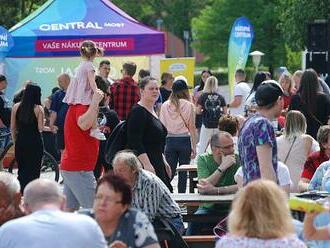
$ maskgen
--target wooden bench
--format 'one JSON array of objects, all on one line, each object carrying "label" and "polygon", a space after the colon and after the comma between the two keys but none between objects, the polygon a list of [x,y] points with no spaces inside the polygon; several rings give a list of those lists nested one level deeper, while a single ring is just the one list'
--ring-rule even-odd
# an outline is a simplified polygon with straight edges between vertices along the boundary
[{"label": "wooden bench", "polygon": [[214,248],[215,246],[215,244],[216,236],[212,235],[196,235],[192,236],[183,236],[183,238],[190,248],[202,248],[200,247],[207,248]]}]

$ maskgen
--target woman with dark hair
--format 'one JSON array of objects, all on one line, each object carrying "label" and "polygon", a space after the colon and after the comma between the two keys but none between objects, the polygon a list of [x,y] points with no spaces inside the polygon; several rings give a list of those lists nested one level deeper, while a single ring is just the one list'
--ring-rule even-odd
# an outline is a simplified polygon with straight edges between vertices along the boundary
[{"label": "woman with dark hair", "polygon": [[[198,85],[194,88],[193,93],[193,101],[196,106],[197,106],[197,103],[200,96],[202,95],[206,80],[207,80],[207,78],[213,75],[210,70],[207,69],[202,71],[200,81]],[[197,129],[198,135],[199,137],[202,124],[202,114],[196,114],[195,125]],[[199,138],[198,136],[197,141],[198,143]]]},{"label": "woman with dark hair", "polygon": [[316,72],[312,69],[307,69],[302,75],[300,87],[298,93],[292,97],[290,106],[288,110],[299,110],[305,115],[307,123],[307,134],[311,135],[315,140],[316,138],[318,129],[322,125],[327,125],[330,114],[330,97],[322,92],[318,79]]},{"label": "woman with dark hair", "polygon": [[147,216],[143,213],[135,208],[131,208],[132,196],[131,188],[123,178],[110,174],[106,174],[98,181],[94,203],[92,211],[81,211],[79,212],[95,218],[102,230],[109,246],[110,247],[125,247],[148,248],[160,248],[154,229]]},{"label": "woman with dark hair", "polygon": [[[181,165],[190,163],[190,159],[195,157],[196,151],[195,112],[194,104],[190,100],[189,88],[184,80],[179,79],[174,82],[169,100],[162,104],[159,118],[167,129],[168,133],[166,138],[165,155],[167,162],[170,164],[172,172],[172,178],[174,177],[177,166],[177,164]],[[178,193],[186,193],[187,172],[179,172],[178,189]]]},{"label": "woman with dark hair", "polygon": [[267,79],[267,75],[265,72],[259,71],[261,72],[257,72],[255,76],[253,85],[251,89],[250,93],[246,99],[245,104],[245,110],[246,116],[248,116],[256,112],[256,107],[257,105],[255,101],[255,93],[260,84]]},{"label": "woman with dark hair", "polygon": [[127,122],[127,145],[129,149],[133,150],[138,157],[142,164],[143,168],[154,173],[163,181],[170,191],[174,191],[170,183],[171,171],[170,167],[166,161],[163,153],[167,134],[167,131],[165,127],[159,119],[154,109],[154,105],[159,96],[159,88],[157,80],[152,77],[144,77],[139,84],[141,98],[139,102],[134,106],[129,114]]},{"label": "woman with dark hair", "polygon": [[[100,126],[100,130],[103,132],[107,139],[108,139],[111,133],[114,129],[119,123],[120,121],[117,114],[114,110],[109,108],[110,93],[110,87],[104,79],[100,76],[95,76],[95,81],[99,89],[103,91],[104,97],[99,104],[99,111],[97,121],[98,119],[98,125]],[[105,151],[107,140],[100,142],[99,149],[98,157],[94,171],[94,175],[97,180],[102,174],[102,172],[106,172],[112,169],[110,165],[106,163],[104,153],[105,155]]]},{"label": "woman with dark hair", "polygon": [[41,162],[43,151],[43,144],[41,136],[41,133],[43,129],[44,115],[44,111],[41,105],[41,88],[34,84],[28,84],[26,88],[21,102],[14,104],[11,117],[11,126],[12,138],[15,144],[15,157],[18,164],[18,180],[20,181],[22,193],[27,184],[40,176]]}]

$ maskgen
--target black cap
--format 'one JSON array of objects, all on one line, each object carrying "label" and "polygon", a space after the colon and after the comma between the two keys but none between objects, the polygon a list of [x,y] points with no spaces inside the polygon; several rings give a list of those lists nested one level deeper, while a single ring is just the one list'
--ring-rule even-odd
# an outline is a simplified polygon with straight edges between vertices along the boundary
[{"label": "black cap", "polygon": [[283,95],[283,90],[281,86],[274,80],[267,80],[263,82],[262,82],[260,86],[257,89],[255,95],[255,99],[258,106],[266,106],[273,103],[277,101],[279,97]]},{"label": "black cap", "polygon": [[191,89],[191,87],[187,85],[185,81],[180,79],[179,79],[175,81],[174,82],[172,88],[172,92],[175,93],[176,93],[183,90]]}]

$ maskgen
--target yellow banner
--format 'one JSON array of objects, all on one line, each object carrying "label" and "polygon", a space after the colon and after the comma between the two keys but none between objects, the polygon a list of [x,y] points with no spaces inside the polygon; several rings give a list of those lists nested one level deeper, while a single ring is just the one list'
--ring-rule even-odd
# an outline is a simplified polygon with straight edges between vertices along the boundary
[{"label": "yellow banner", "polygon": [[134,62],[137,66],[136,74],[135,74],[133,78],[137,81],[138,79],[138,74],[140,70],[141,69],[150,70],[149,66],[150,60],[148,56],[133,56],[121,57],[117,57],[113,56],[115,57],[100,57],[95,59],[94,64],[96,66],[98,66],[99,62],[103,60],[107,59],[110,61],[111,65],[111,69],[109,77],[114,80],[122,78],[122,72],[121,74],[122,64],[123,64],[128,61]]},{"label": "yellow banner", "polygon": [[195,58],[193,57],[186,57],[182,58],[171,58],[161,59],[160,62],[160,72],[161,74],[165,72],[171,73],[175,77],[181,75],[182,75],[187,78],[188,84],[189,85],[193,87],[194,85],[194,78],[195,62]]}]

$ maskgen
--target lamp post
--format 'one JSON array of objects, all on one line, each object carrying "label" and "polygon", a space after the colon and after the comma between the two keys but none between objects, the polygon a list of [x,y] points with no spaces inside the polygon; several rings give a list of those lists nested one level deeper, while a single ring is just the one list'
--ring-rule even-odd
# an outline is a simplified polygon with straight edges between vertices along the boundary
[{"label": "lamp post", "polygon": [[252,60],[256,70],[256,72],[258,72],[258,68],[260,64],[261,58],[261,57],[265,55],[265,54],[259,51],[254,51],[252,52],[248,55],[252,56]]},{"label": "lamp post", "polygon": [[160,31],[161,31],[162,23],[163,25],[163,19],[159,18],[156,20],[157,30]]},{"label": "lamp post", "polygon": [[190,35],[188,30],[184,30],[183,32],[183,36],[185,41],[185,57],[188,57],[189,55],[189,41]]}]

